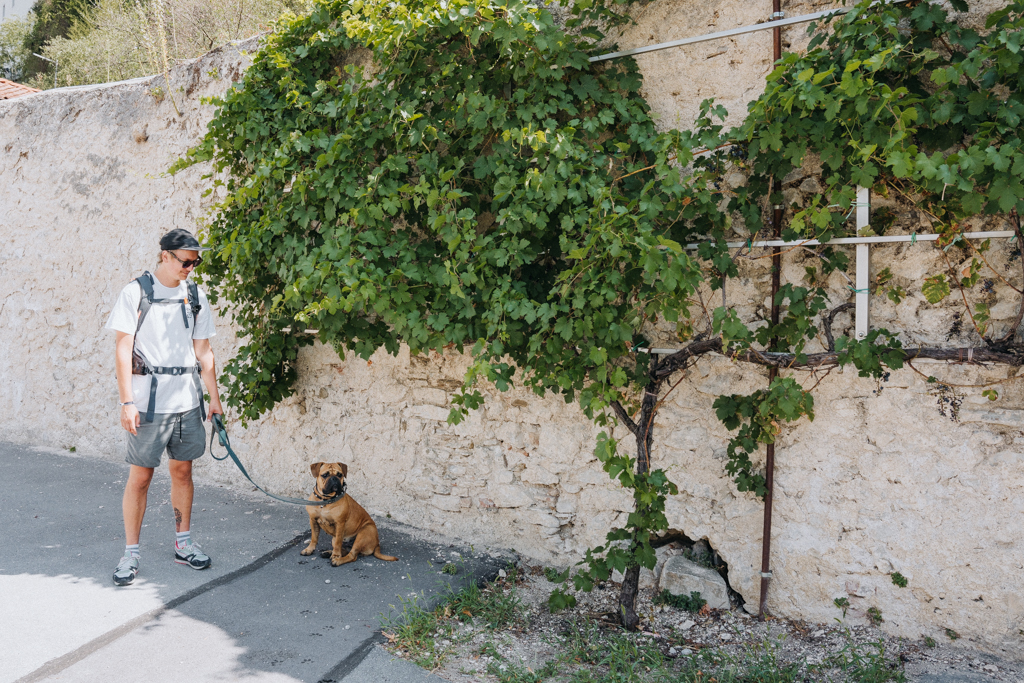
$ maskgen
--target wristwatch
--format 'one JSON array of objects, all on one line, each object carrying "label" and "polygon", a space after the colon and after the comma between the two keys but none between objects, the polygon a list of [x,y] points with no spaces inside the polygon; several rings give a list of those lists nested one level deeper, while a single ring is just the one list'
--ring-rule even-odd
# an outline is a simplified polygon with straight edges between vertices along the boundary
[{"label": "wristwatch", "polygon": [[134,405],[134,401],[129,401],[127,402],[119,403],[119,406]]}]

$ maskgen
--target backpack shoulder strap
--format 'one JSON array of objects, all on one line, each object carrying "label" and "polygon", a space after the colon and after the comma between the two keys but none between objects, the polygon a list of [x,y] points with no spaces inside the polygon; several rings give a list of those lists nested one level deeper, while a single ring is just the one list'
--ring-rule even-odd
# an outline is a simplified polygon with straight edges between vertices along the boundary
[{"label": "backpack shoulder strap", "polygon": [[189,305],[193,315],[193,336],[199,313],[202,307],[199,300],[198,285],[190,280],[186,280]]},{"label": "backpack shoulder strap", "polygon": [[153,277],[148,270],[134,280],[140,284],[141,292],[138,322],[136,330],[136,336],[142,324],[152,305],[154,297]]}]

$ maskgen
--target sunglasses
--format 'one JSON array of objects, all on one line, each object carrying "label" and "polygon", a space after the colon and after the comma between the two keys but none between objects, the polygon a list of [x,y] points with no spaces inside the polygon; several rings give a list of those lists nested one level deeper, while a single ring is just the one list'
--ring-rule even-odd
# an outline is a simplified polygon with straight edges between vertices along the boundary
[{"label": "sunglasses", "polygon": [[182,260],[177,255],[170,251],[168,252],[171,256],[180,263],[183,268],[189,268],[201,264],[203,260],[201,256],[194,259]]}]

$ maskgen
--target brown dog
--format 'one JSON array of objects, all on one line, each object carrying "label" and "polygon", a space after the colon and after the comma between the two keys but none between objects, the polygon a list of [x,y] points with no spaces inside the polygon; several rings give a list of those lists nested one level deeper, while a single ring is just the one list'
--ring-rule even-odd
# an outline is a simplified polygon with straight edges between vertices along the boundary
[{"label": "brown dog", "polygon": [[[306,506],[312,532],[309,544],[301,551],[301,555],[308,556],[315,552],[318,543],[320,528],[333,537],[332,551],[322,551],[322,557],[330,557],[332,566],[339,566],[356,560],[361,555],[372,555],[381,560],[394,561],[399,558],[382,554],[376,525],[368,514],[360,505],[344,492],[348,466],[342,463],[328,463],[316,462],[309,467],[316,483],[309,500],[327,500],[341,493],[342,497],[335,502],[324,506]],[[354,538],[350,552],[346,555],[342,554],[343,542]]]}]

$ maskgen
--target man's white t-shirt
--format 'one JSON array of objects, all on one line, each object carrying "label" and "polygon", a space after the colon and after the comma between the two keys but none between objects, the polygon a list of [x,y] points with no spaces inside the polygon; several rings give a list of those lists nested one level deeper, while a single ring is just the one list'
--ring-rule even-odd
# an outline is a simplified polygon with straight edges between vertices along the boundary
[{"label": "man's white t-shirt", "polygon": [[[189,322],[188,329],[184,324],[181,304],[153,304],[135,338],[135,347],[152,366],[194,367],[197,363],[192,339],[209,339],[216,335],[211,308],[201,287],[198,291],[201,308],[197,320],[193,320],[191,307],[186,304],[185,309]],[[180,413],[199,407],[199,399],[196,372],[183,375],[159,375],[154,409],[154,413]],[[121,291],[104,328],[135,335],[142,291],[136,281],[132,281]],[[132,375],[132,385],[135,405],[141,414],[145,415],[149,402],[152,375]],[[165,287],[153,276],[154,299],[186,299],[188,294],[186,281],[182,280],[177,288]]]}]

